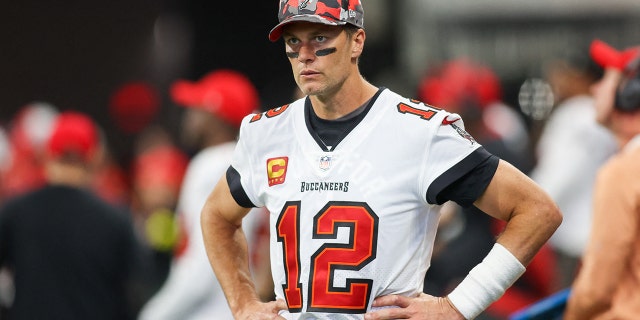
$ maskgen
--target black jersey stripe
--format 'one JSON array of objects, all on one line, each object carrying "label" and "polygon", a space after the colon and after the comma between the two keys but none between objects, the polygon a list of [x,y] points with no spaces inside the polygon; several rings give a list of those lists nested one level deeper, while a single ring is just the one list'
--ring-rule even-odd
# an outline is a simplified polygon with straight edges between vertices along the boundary
[{"label": "black jersey stripe", "polygon": [[497,169],[499,158],[493,155],[481,146],[466,157],[434,180],[427,191],[426,198],[429,203],[442,204],[449,200],[454,201],[464,207],[471,206],[476,199],[482,194],[490,182]]},{"label": "black jersey stripe", "polygon": [[256,207],[251,201],[247,195],[241,184],[241,177],[239,173],[236,169],[231,166],[228,167],[226,174],[227,182],[232,195],[235,201],[241,206],[245,208],[251,208]]}]

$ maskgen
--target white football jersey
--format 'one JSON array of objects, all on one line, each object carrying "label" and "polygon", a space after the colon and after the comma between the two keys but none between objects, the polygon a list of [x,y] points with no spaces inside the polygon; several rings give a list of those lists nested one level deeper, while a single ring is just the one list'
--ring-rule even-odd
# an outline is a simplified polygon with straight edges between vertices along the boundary
[{"label": "white football jersey", "polygon": [[370,309],[374,298],[389,294],[415,296],[422,292],[425,273],[429,267],[432,248],[440,214],[434,195],[446,186],[438,177],[481,147],[464,130],[459,116],[398,95],[383,87],[372,100],[364,118],[329,152],[314,135],[306,119],[304,98],[287,105],[247,117],[243,120],[239,141],[231,165],[239,173],[241,188],[253,206],[266,207],[270,213],[271,262],[276,296],[287,301],[290,310],[283,315],[290,319],[363,319],[363,313]]}]

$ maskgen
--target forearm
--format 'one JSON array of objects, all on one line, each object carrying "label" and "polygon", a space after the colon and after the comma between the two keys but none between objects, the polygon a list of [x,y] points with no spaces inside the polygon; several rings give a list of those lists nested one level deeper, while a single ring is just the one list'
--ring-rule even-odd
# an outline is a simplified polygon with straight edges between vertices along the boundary
[{"label": "forearm", "polygon": [[[593,252],[587,252],[583,259],[583,265],[573,284],[565,313],[565,319],[590,319],[599,314],[609,309],[616,289],[620,282],[620,276],[625,262],[620,260],[615,254],[607,254],[596,257],[592,256]],[[608,253],[609,251],[618,252],[616,248],[604,250]]]},{"label": "forearm", "polygon": [[562,221],[562,215],[551,197],[529,178],[509,164],[501,161],[496,175],[484,193],[474,204],[480,209],[495,218],[507,222],[503,231],[499,236],[497,241],[507,249],[524,265],[528,265],[539,250],[550,238]]},{"label": "forearm", "polygon": [[252,279],[249,267],[248,248],[246,238],[241,227],[241,223],[233,222],[226,219],[219,214],[217,210],[207,203],[203,209],[202,218],[202,225],[204,242],[209,261],[224,292],[232,312],[236,313],[247,303],[260,300],[256,292]]},{"label": "forearm", "polygon": [[520,212],[514,213],[499,236],[497,241],[511,252],[523,265],[527,266],[532,260],[537,253],[553,234],[561,222],[561,217],[557,208],[550,201],[543,204],[531,204],[525,210],[528,212]]},{"label": "forearm", "polygon": [[448,297],[452,303],[467,319],[471,319],[478,315],[479,313],[501,297],[504,293],[525,271],[525,267],[532,259],[551,234],[544,230],[556,230],[553,226],[546,227],[540,226],[541,232],[524,232],[519,228],[521,224],[530,223],[526,218],[517,219],[514,217],[507,225],[498,242],[481,263],[472,269],[467,276]]},{"label": "forearm", "polygon": [[[603,263],[595,263],[594,258],[588,254],[584,258],[584,263],[572,287],[564,315],[564,319],[570,320],[591,319],[601,313],[606,311],[610,308],[613,296],[618,283],[618,277],[621,273],[618,267],[613,265],[607,261],[597,261]],[[613,264],[625,265],[623,262],[616,260]],[[610,258],[608,257],[601,257],[604,259]],[[607,270],[607,266],[612,267]]]},{"label": "forearm", "polygon": [[[565,319],[589,319],[609,309],[617,290],[624,281],[622,276],[626,274],[625,268],[630,264],[635,249],[634,242],[638,220],[628,213],[636,211],[633,207],[629,207],[630,202],[624,201],[611,201],[612,197],[599,187],[594,199],[594,208],[592,220],[593,224],[591,231],[589,243],[582,259],[582,267],[572,286],[572,290],[565,314]],[[616,185],[618,173],[612,177],[607,186]],[[615,193],[622,194],[618,191],[610,190]]]},{"label": "forearm", "polygon": [[563,320],[573,320],[590,319],[607,310],[610,306],[610,300],[608,299],[604,300],[581,290],[574,287],[569,298]]},{"label": "forearm", "polygon": [[561,223],[562,217],[557,207],[546,193],[545,193],[527,177],[509,164],[501,161],[494,177],[482,196],[474,203],[478,208],[497,219],[507,221],[504,231],[498,238],[497,243],[481,263],[474,267],[466,278],[462,282],[448,297],[455,307],[467,318],[473,318],[501,296],[524,272],[525,268]]}]

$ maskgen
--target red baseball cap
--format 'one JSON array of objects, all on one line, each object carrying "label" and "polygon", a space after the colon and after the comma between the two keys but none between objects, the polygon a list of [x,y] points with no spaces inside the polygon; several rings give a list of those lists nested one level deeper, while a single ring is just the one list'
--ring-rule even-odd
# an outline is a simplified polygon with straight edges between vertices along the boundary
[{"label": "red baseball cap", "polygon": [[109,111],[110,115],[118,127],[123,131],[130,134],[137,133],[149,125],[158,112],[160,104],[160,98],[156,89],[148,83],[140,81],[128,82],[122,85],[111,95],[109,103]]},{"label": "red baseball cap", "polygon": [[442,66],[439,66],[422,79],[418,89],[418,98],[426,103],[445,108],[455,110],[467,103],[471,103],[475,106],[482,108],[486,107],[492,103],[499,101],[502,97],[502,88],[499,80],[493,70],[482,64],[463,58],[446,61]]},{"label": "red baseball cap", "polygon": [[98,131],[93,121],[87,116],[78,112],[64,112],[59,114],[54,123],[52,132],[47,144],[47,153],[50,157],[57,158],[67,154],[75,154],[85,161],[90,161],[97,151],[99,143]]},{"label": "red baseball cap", "polygon": [[186,154],[176,147],[172,145],[162,145],[148,150],[137,156],[134,160],[132,168],[134,185],[139,188],[148,188],[156,186],[168,186],[176,193],[179,191],[189,160]]},{"label": "red baseball cap", "polygon": [[606,43],[598,39],[592,41],[590,48],[590,54],[593,60],[603,68],[612,68],[623,71],[631,61],[640,56],[640,47],[633,47],[622,50],[617,50]]},{"label": "red baseball cap", "polygon": [[181,79],[172,84],[170,90],[170,94],[174,102],[185,107],[198,108],[205,110],[223,119],[230,124],[236,127],[239,127],[243,118],[259,109],[259,98],[257,90],[248,78],[242,74],[238,72],[230,70],[218,70],[208,73],[196,82]]},{"label": "red baseball cap", "polygon": [[280,0],[279,11],[278,15],[279,23],[270,31],[269,36],[270,41],[274,42],[281,37],[283,30],[284,25],[297,21],[303,21],[337,26],[344,25],[348,23],[360,28],[364,28],[364,11],[360,0]]}]

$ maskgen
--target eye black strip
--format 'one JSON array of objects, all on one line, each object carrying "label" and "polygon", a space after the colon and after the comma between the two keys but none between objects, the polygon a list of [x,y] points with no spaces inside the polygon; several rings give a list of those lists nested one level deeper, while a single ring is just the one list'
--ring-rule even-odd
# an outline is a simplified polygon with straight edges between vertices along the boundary
[{"label": "eye black strip", "polygon": [[326,56],[330,54],[334,53],[338,50],[334,47],[330,48],[322,49],[316,51],[315,53],[318,57],[322,56]]}]

